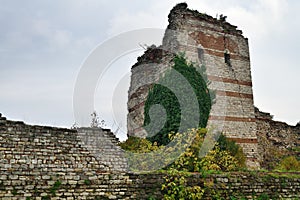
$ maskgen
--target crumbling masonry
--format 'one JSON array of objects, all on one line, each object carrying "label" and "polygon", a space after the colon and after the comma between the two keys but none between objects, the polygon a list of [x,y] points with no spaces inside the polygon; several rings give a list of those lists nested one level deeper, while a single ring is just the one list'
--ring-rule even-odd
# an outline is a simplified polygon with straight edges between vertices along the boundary
[{"label": "crumbling masonry", "polygon": [[149,48],[145,53],[132,68],[131,85],[129,90],[128,111],[128,135],[133,136],[145,137],[146,135],[143,129],[144,115],[144,104],[146,100],[149,89],[153,83],[157,82],[162,73],[171,66],[174,53],[179,52],[185,52],[188,60],[206,66],[208,78],[211,83],[208,87],[216,92],[216,102],[213,106],[209,119],[208,126],[224,122],[223,133],[228,137],[241,145],[247,157],[247,165],[252,168],[258,168],[258,152],[257,127],[254,110],[248,41],[236,27],[226,22],[225,16],[219,19],[188,9],[186,4],[182,3],[174,7],[169,14],[169,25],[164,37],[162,46],[155,48]]}]

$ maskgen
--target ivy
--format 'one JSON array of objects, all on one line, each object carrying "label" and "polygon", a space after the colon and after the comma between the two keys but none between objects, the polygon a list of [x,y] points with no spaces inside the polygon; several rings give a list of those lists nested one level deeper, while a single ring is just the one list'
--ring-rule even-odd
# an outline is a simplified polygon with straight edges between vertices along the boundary
[{"label": "ivy", "polygon": [[[163,106],[166,112],[166,121],[161,130],[153,136],[149,136],[148,139],[152,142],[156,142],[160,145],[167,145],[170,141],[169,133],[177,133],[181,123],[188,124],[185,131],[188,129],[202,127],[206,127],[212,104],[212,99],[214,99],[214,94],[209,92],[207,85],[209,84],[206,74],[206,70],[205,66],[198,66],[193,63],[189,63],[186,59],[184,54],[179,54],[173,58],[174,63],[171,70],[167,70],[162,78],[158,81],[160,82],[153,85],[149,92],[145,103],[144,112],[145,119],[144,120],[144,127],[148,133],[153,133],[157,125],[156,123],[151,122],[150,116],[149,112],[151,107],[157,104]],[[194,125],[189,125],[190,122],[182,115],[179,101],[175,94],[168,88],[159,83],[163,83],[166,85],[175,85],[180,92],[180,97],[184,106],[187,106],[188,113],[194,113],[193,107],[188,104],[190,96],[185,93],[187,90],[186,86],[173,76],[171,74],[172,69],[177,71],[179,73],[187,80],[195,95],[199,106],[199,122],[198,127],[191,127]],[[160,112],[151,116],[151,118],[156,122],[160,122],[164,121],[163,117]]]}]

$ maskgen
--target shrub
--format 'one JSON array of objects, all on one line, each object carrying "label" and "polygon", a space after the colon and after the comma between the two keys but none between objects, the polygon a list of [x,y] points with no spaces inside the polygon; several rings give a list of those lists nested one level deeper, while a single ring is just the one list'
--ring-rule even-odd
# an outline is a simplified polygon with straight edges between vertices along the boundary
[{"label": "shrub", "polygon": [[281,160],[280,164],[278,165],[276,169],[286,171],[300,171],[300,161],[298,161],[294,156],[290,156],[288,157],[287,157]]},{"label": "shrub", "polygon": [[201,159],[200,164],[200,168],[205,171],[209,170],[224,171],[234,171],[242,169],[246,167],[245,160],[246,162],[246,158],[242,150],[242,148],[233,141],[232,141],[227,138],[222,134],[221,134],[215,146],[205,157]]},{"label": "shrub", "polygon": [[230,155],[234,157],[237,162],[237,168],[240,169],[246,168],[246,158],[241,147],[240,146],[235,143],[237,142],[232,141],[227,138],[222,133],[218,139],[218,141],[219,147],[221,151],[227,151]]},{"label": "shrub", "polygon": [[283,159],[287,152],[285,151],[287,150],[279,149],[274,146],[270,146],[265,149],[265,154],[263,158],[262,167],[268,170],[273,170],[277,168],[278,167],[278,163]]},{"label": "shrub", "polygon": [[207,170],[226,171],[233,171],[238,169],[238,162],[236,158],[231,155],[230,154],[228,151],[222,151],[218,145],[213,149],[200,161],[201,169],[207,171]]},{"label": "shrub", "polygon": [[137,137],[130,136],[126,141],[119,143],[119,147],[120,145],[122,149],[136,153],[145,153],[156,150],[159,148],[155,142],[153,143],[150,141],[146,139]]},{"label": "shrub", "polygon": [[[119,144],[122,149],[135,153],[148,153],[154,151],[164,152],[167,156],[162,160],[156,157],[156,154],[150,155],[147,156],[153,156],[153,162],[159,162],[166,163],[166,167],[163,169],[175,169],[179,171],[192,172],[200,172],[212,170],[215,171],[235,171],[241,169],[245,166],[245,157],[241,148],[236,143],[229,140],[224,136],[222,135],[214,147],[205,157],[201,158],[199,156],[199,152],[202,147],[204,139],[207,133],[207,129],[201,128],[196,129],[192,129],[186,132],[187,138],[182,138],[183,134],[169,134],[170,140],[178,142],[177,144],[169,146],[158,146],[156,142],[153,143],[147,139],[135,137],[130,137],[125,141]],[[149,164],[149,157],[146,157],[142,154],[130,158],[130,164],[142,166]],[[180,156],[172,153],[177,147],[179,151],[185,150]],[[171,165],[168,161],[173,160],[174,156],[179,156]],[[192,145],[183,147],[182,144],[186,145],[190,143]],[[188,138],[194,141],[184,141]]]},{"label": "shrub", "polygon": [[200,159],[198,156],[200,149],[204,140],[204,138],[207,132],[207,129],[201,128],[197,128],[199,129],[192,129],[191,131],[195,136],[195,137],[190,147],[188,147],[184,153],[176,160],[175,161],[169,168],[174,168],[181,171],[196,172],[197,172],[201,171],[200,166]]},{"label": "shrub", "polygon": [[162,146],[158,146],[155,142],[153,143],[150,141],[144,138],[133,137],[129,137],[126,141],[119,143],[119,146],[126,151],[127,162],[131,171],[137,171],[135,172],[145,171],[149,171],[158,168],[155,166],[164,166],[164,163],[169,161],[161,157],[162,148],[165,148]]},{"label": "shrub", "polygon": [[183,173],[175,169],[172,169],[168,171],[168,175],[164,177],[165,182],[166,183],[162,184],[162,188],[161,188],[164,195],[164,199],[167,200],[172,200],[183,199],[194,200],[201,199],[204,193],[204,189],[199,186],[187,186],[187,179],[186,181],[187,174]]}]

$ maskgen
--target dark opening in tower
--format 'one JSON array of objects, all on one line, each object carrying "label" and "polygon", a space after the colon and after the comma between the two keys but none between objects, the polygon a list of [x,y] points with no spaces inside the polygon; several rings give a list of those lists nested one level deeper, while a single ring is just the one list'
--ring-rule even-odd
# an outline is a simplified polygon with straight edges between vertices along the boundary
[{"label": "dark opening in tower", "polygon": [[204,61],[204,49],[202,47],[198,47],[198,56],[199,60],[203,65]]},{"label": "dark opening in tower", "polygon": [[225,51],[224,54],[224,59],[226,64],[230,67],[231,67],[230,54],[228,51]]}]

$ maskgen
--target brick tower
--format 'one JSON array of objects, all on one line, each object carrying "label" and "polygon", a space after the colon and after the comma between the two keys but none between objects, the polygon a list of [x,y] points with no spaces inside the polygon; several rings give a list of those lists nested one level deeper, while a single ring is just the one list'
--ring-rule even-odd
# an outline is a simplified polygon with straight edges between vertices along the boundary
[{"label": "brick tower", "polygon": [[[153,83],[157,82],[162,73],[172,65],[173,54],[163,49],[179,52],[185,52],[188,60],[206,65],[208,78],[211,83],[208,87],[216,92],[216,102],[213,106],[209,117],[208,127],[212,126],[221,122],[224,123],[222,131],[228,138],[237,142],[242,148],[247,157],[247,166],[250,168],[259,168],[257,150],[256,122],[254,110],[248,41],[236,27],[226,22],[226,17],[221,16],[219,19],[188,9],[186,3],[182,3],[175,6],[171,11],[169,15],[169,25],[164,37],[162,46],[155,48],[149,48],[145,53],[132,68],[131,83],[129,91],[128,110],[128,136],[133,135],[142,137],[146,136],[142,128],[144,120],[144,104],[147,98],[149,89]],[[156,65],[148,65],[148,63],[156,63]],[[224,111],[224,105],[226,105],[226,109]]]}]

